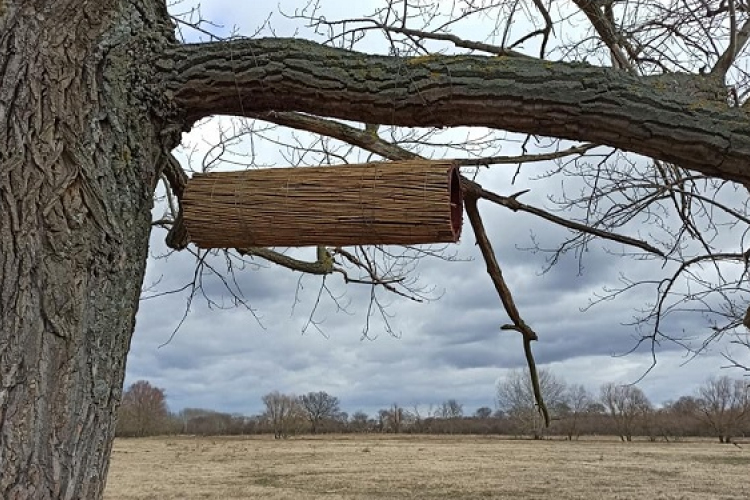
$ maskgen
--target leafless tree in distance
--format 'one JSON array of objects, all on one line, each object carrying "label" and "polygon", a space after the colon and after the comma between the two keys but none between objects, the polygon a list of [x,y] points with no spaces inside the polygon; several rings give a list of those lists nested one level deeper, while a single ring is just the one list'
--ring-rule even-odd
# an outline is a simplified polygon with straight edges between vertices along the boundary
[{"label": "leafless tree in distance", "polygon": [[717,378],[710,378],[698,389],[697,408],[699,418],[710,427],[721,443],[730,443],[733,436],[740,432],[743,423],[750,421],[750,392],[747,381],[731,379],[728,375]]},{"label": "leafless tree in distance", "polygon": [[313,392],[300,396],[300,402],[306,413],[308,420],[310,421],[312,433],[316,435],[320,422],[326,419],[335,419],[341,412],[339,398],[330,395],[324,391],[318,392]]},{"label": "leafless tree in distance", "polygon": [[[536,392],[531,375],[527,370],[514,369],[509,371],[507,375],[499,380],[496,387],[496,403],[498,408],[514,421],[518,429],[524,434],[532,435],[536,439],[542,439],[546,425],[545,420],[538,410]],[[564,381],[555,376],[551,370],[545,368],[539,370],[538,375],[539,390],[543,399],[551,409],[556,410],[564,400],[566,385]]]},{"label": "leafless tree in distance", "polygon": [[633,436],[637,434],[652,410],[652,405],[641,389],[632,385],[620,385],[613,383],[605,383],[600,389],[600,400],[613,420],[622,441],[631,441]]},{"label": "leafless tree in distance", "polygon": [[274,436],[276,439],[288,437],[291,431],[295,429],[298,422],[304,418],[305,412],[301,405],[299,400],[295,395],[283,394],[278,391],[274,391],[263,396],[262,400],[266,408],[265,416],[271,425],[274,431]]},{"label": "leafless tree in distance", "polygon": [[133,436],[142,436],[155,435],[164,431],[169,414],[166,402],[166,395],[163,389],[152,386],[149,382],[141,380],[134,383],[124,392],[117,429],[119,434]]},{"label": "leafless tree in distance", "polygon": [[581,421],[584,419],[593,400],[592,396],[582,384],[576,385],[568,385],[563,395],[563,399],[559,406],[562,422],[562,428],[569,440],[579,437],[582,430]]}]

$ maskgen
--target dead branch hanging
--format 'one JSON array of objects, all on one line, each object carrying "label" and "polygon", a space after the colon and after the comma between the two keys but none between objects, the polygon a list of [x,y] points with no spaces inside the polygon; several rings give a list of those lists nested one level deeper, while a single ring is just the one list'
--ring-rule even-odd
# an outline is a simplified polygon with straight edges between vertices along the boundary
[{"label": "dead branch hanging", "polygon": [[531,378],[535,400],[539,410],[543,416],[546,426],[550,425],[550,415],[542,395],[535,361],[531,348],[531,341],[539,340],[537,334],[526,324],[516,306],[510,290],[505,281],[502,272],[484,228],[482,220],[477,207],[477,197],[467,194],[465,198],[465,208],[479,247],[486,265],[487,271],[494,285],[503,305],[513,324],[503,325],[500,329],[517,331],[522,334],[525,355]]}]

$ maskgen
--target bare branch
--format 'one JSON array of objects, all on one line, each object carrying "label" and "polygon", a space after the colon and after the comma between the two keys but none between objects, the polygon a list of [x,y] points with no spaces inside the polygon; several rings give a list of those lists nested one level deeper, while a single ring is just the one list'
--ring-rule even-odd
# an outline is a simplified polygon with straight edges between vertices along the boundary
[{"label": "bare branch", "polygon": [[[575,3],[588,18],[601,39],[609,49],[615,62],[615,67],[621,68],[633,73],[635,69],[622,48],[620,38],[617,34],[613,19],[606,15],[603,9],[607,9],[611,12],[611,2],[601,2],[593,0],[575,0]],[[603,7],[602,4],[609,4]]]},{"label": "bare branch", "polygon": [[[306,114],[290,112],[268,112],[264,113],[248,113],[247,116],[284,126],[298,129],[331,137],[379,155],[390,160],[399,160],[418,159],[423,157],[404,148],[382,139],[366,128],[362,130],[340,122]],[[460,166],[483,166],[505,164],[517,165],[525,163],[540,162],[558,159],[573,155],[581,155],[599,146],[592,144],[585,144],[549,153],[530,154],[514,156],[494,156],[471,158],[448,158]]]},{"label": "bare branch", "polygon": [[541,392],[536,365],[530,345],[531,341],[539,340],[537,334],[526,324],[516,306],[514,300],[505,280],[483,225],[477,206],[477,198],[468,195],[465,199],[465,207],[475,235],[486,265],[487,272],[491,279],[500,298],[504,308],[512,321],[512,325],[505,325],[501,328],[518,331],[523,336],[524,351],[529,369],[533,386],[535,399],[539,409],[544,416],[545,424],[549,427],[550,417]]},{"label": "bare branch", "polygon": [[420,156],[381,139],[370,131],[359,129],[343,123],[314,116],[291,112],[270,112],[262,113],[247,113],[246,116],[293,128],[307,131],[334,138],[372,152],[390,160],[403,160],[416,159]]},{"label": "bare branch", "polygon": [[[736,27],[736,20],[734,15],[732,15],[732,32],[730,36],[730,42],[727,48],[721,55],[714,66],[711,70],[711,74],[716,76],[724,80],[728,72],[734,63],[737,56],[744,48],[750,39],[750,19],[746,20],[744,24],[738,30]],[[734,0],[729,3],[734,5]]]},{"label": "bare branch", "polygon": [[[420,158],[421,157],[366,131],[339,122],[297,113],[275,113],[271,112],[252,116],[268,121],[333,137],[375,153],[392,160]],[[660,250],[645,242],[636,239],[565,219],[538,208],[521,203],[514,197],[505,197],[485,190],[479,184],[462,177],[462,188],[467,192],[501,205],[514,211],[520,211],[532,214],[554,223],[570,229],[642,249],[647,252],[661,256],[665,256]],[[594,148],[596,145],[582,145],[551,153],[470,159],[456,159],[457,164],[463,165],[516,164],[557,159],[568,156],[582,154]]]},{"label": "bare branch", "polygon": [[462,177],[461,182],[465,192],[478,198],[482,198],[515,211],[526,212],[566,228],[638,248],[650,253],[663,257],[663,252],[646,242],[637,239],[603,230],[587,225],[565,219],[538,208],[521,203],[517,200],[518,195],[508,197],[499,195],[486,190],[479,184]]}]

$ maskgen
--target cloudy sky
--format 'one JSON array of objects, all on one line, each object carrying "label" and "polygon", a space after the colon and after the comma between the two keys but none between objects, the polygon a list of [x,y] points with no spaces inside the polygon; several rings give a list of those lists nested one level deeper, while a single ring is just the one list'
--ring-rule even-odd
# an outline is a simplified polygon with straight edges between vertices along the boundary
[{"label": "cloudy sky", "polygon": [[[144,379],[166,390],[171,410],[195,407],[250,414],[262,412],[261,396],[273,390],[299,394],[320,389],[339,397],[345,410],[374,412],[395,403],[425,408],[451,398],[458,399],[469,413],[480,406],[494,406],[495,385],[509,370],[525,366],[519,334],[499,330],[508,320],[488,277],[467,221],[460,244],[448,247],[456,262],[425,258],[417,269],[421,284],[434,287],[434,301],[419,304],[398,297],[383,295],[394,333],[388,333],[377,315],[371,318],[368,336],[364,336],[370,293],[368,286],[344,285],[336,275],[325,282],[347,310],[338,312],[335,303],[324,296],[313,317],[319,330],[309,322],[322,281],[256,260],[236,274],[237,283],[251,309],[233,306],[219,279],[206,275],[203,287],[213,304],[198,296],[180,325],[188,304],[186,293],[167,294],[142,301],[127,367],[126,385]],[[604,289],[617,285],[621,272],[641,277],[663,272],[658,265],[626,259],[612,254],[618,247],[593,244],[581,262],[568,255],[544,274],[545,254],[526,251],[533,241],[550,246],[566,234],[547,223],[486,204],[479,204],[490,237],[523,317],[541,335],[534,347],[538,362],[569,383],[582,384],[595,392],[603,382],[631,383],[639,379],[652,363],[648,348],[620,357],[634,346],[636,334],[632,326],[624,326],[652,296],[636,292],[582,311]],[[639,384],[655,404],[693,392],[707,377],[726,374],[737,376],[741,373],[722,370],[727,343],[714,345],[703,355],[691,361],[682,347],[667,343],[658,348],[656,366]],[[163,231],[153,233],[144,298],[183,287],[193,279],[196,258],[185,252],[164,258]],[[276,2],[255,2],[244,8],[235,2],[210,0],[201,4],[204,17],[224,26],[218,32],[254,32],[277,6]],[[559,181],[533,182],[520,178],[510,186],[513,168],[495,167],[479,177],[481,183],[505,195],[531,187],[523,202],[544,204],[547,195],[559,189]],[[222,120],[203,124],[184,137],[185,148],[177,155],[187,164],[189,150],[197,158],[217,136]],[[302,22],[285,19],[276,12],[270,20],[277,36],[307,34]],[[276,146],[255,145],[258,163],[288,165]],[[376,2],[358,4],[359,12],[345,13],[346,2],[326,2],[329,18],[368,13]],[[701,334],[702,320],[696,315],[693,324],[683,320],[666,328],[673,333]],[[508,142],[502,154],[517,154],[519,145]],[[288,12],[305,2],[282,2],[281,8]],[[750,363],[747,353],[735,349],[734,354]],[[313,251],[302,251],[298,255],[314,259]],[[538,166],[526,171],[532,175],[545,169]],[[187,1],[174,10],[187,11]],[[211,262],[225,269],[223,259]]]}]

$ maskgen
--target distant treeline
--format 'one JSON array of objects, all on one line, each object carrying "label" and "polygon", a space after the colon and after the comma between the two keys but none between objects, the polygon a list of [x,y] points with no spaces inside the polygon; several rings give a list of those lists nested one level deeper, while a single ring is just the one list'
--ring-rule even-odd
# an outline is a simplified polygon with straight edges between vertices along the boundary
[{"label": "distant treeline", "polygon": [[715,437],[726,444],[737,438],[750,436],[750,395],[747,381],[721,377],[707,380],[695,394],[682,396],[655,409],[641,390],[631,385],[604,384],[596,397],[581,386],[569,386],[546,370],[540,370],[540,383],[553,420],[547,429],[533,402],[527,374],[516,370],[498,384],[494,409],[483,406],[470,415],[464,414],[463,405],[454,399],[426,408],[422,405],[409,408],[396,404],[370,415],[360,411],[349,414],[341,410],[339,399],[325,392],[313,392],[300,396],[272,392],[262,397],[266,412],[251,416],[224,413],[208,409],[188,408],[176,413],[168,412],[164,390],[144,381],[135,382],[124,394],[117,429],[118,436],[128,437],[172,434],[223,435],[272,434],[278,438],[309,433],[404,433],[530,436],[539,439],[552,435],[574,440],[584,435],[614,435],[627,442],[634,436],[645,436],[653,440],[678,440],[685,437]]}]

